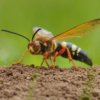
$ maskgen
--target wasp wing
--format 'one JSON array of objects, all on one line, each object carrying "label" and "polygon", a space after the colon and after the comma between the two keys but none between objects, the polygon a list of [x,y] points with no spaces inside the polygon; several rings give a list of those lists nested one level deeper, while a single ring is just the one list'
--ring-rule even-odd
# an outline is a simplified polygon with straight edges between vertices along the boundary
[{"label": "wasp wing", "polygon": [[[35,36],[35,40],[36,39],[44,37],[42,38],[46,37],[49,37],[50,38],[54,37],[51,32],[48,31],[42,28],[41,29],[42,30],[39,30]],[[41,28],[37,27],[34,27],[33,30],[34,33],[39,29]]]},{"label": "wasp wing", "polygon": [[100,27],[100,19],[94,19],[96,20],[92,20],[84,23],[73,28],[58,35],[50,39],[53,40],[62,39],[67,38],[80,37],[82,37],[88,35],[90,31],[91,31],[99,27]]}]

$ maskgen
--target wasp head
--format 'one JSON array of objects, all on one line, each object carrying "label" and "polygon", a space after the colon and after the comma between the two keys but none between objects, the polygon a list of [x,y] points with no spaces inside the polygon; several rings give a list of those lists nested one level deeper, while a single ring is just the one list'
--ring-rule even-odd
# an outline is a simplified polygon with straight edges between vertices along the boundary
[{"label": "wasp head", "polygon": [[37,41],[31,41],[30,43],[29,41],[28,47],[28,51],[32,54],[37,54],[40,50],[40,43]]}]

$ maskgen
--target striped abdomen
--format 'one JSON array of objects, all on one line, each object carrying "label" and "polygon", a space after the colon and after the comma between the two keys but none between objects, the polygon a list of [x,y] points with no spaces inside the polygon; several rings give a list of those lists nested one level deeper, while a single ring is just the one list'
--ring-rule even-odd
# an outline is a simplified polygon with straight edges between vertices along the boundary
[{"label": "striped abdomen", "polygon": [[[58,45],[56,51],[60,52],[59,51],[64,47],[67,47],[69,50],[71,54],[72,58],[73,59],[81,61],[91,66],[92,66],[92,62],[90,58],[82,49],[71,43],[65,42],[58,42],[57,45]],[[65,50],[65,52],[60,56],[67,58],[68,58],[67,50]]]}]

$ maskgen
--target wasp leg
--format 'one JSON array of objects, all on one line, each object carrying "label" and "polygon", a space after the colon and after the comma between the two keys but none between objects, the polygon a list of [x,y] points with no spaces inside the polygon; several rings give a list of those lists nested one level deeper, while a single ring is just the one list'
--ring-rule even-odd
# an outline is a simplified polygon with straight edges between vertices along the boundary
[{"label": "wasp leg", "polygon": [[23,55],[18,62],[13,63],[13,64],[17,64],[24,58],[26,53],[28,50],[28,48],[24,53]]},{"label": "wasp leg", "polygon": [[71,60],[74,66],[77,70],[81,70],[77,67],[76,66],[72,59],[69,49],[66,47],[67,53],[68,53],[69,63]]},{"label": "wasp leg", "polygon": [[54,71],[55,69],[55,64],[54,66],[51,56],[50,58],[53,68]]},{"label": "wasp leg", "polygon": [[61,49],[59,52],[55,52],[53,55],[54,57],[53,62],[54,60],[54,67],[55,65],[56,58],[58,55],[62,55],[66,49],[67,48],[65,48]]},{"label": "wasp leg", "polygon": [[[65,51],[66,50],[67,50],[69,61],[72,61],[72,62],[74,66],[77,70],[81,70],[77,67],[76,66],[73,61],[70,53],[69,49],[66,47],[65,47],[59,51],[57,56],[60,55],[62,55]],[[55,55],[54,62],[56,60],[56,56]]]},{"label": "wasp leg", "polygon": [[46,59],[47,59],[47,57],[48,53],[46,51],[43,55],[44,57],[42,62],[41,65],[41,67],[44,61],[45,61],[48,67],[49,65]]},{"label": "wasp leg", "polygon": [[45,61],[48,67],[50,66],[45,58]]},{"label": "wasp leg", "polygon": [[54,56],[53,62],[54,62],[53,70],[55,70],[55,64],[56,58],[58,54],[58,52],[56,52],[52,55]]}]

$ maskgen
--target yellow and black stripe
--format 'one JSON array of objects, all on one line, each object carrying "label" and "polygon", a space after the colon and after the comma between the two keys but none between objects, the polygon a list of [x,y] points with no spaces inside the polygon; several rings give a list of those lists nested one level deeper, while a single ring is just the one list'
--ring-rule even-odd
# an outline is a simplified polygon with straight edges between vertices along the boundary
[{"label": "yellow and black stripe", "polygon": [[[66,42],[57,42],[57,48],[55,52],[58,52],[65,47],[67,47],[69,50],[71,54],[72,58],[73,59],[78,60],[87,64],[91,66],[92,66],[92,62],[90,57],[80,48],[74,44]],[[65,58],[68,58],[68,54],[66,49],[63,54],[61,56]]]}]

